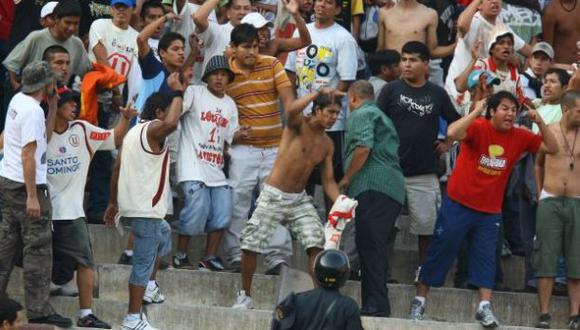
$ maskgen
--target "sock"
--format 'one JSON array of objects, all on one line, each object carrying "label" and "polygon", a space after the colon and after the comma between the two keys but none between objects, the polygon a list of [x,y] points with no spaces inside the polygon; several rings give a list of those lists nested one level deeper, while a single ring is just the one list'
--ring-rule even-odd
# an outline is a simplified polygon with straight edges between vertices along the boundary
[{"label": "sock", "polygon": [[156,281],[154,280],[149,280],[147,287],[148,290],[152,290],[155,289],[156,285]]},{"label": "sock", "polygon": [[133,255],[133,250],[125,250],[125,254],[130,257],[134,256]]},{"label": "sock", "polygon": [[421,306],[424,306],[426,301],[426,298],[424,297],[419,296],[415,296],[415,298],[413,298],[421,302]]},{"label": "sock", "polygon": [[81,318],[81,319],[91,314],[93,314],[92,310],[90,308],[88,309],[80,309],[79,312],[79,318]]},{"label": "sock", "polygon": [[129,322],[130,322],[138,320],[140,320],[140,314],[127,314],[126,318],[124,319]]},{"label": "sock", "polygon": [[179,250],[176,254],[176,257],[179,259],[183,259],[187,257],[187,254],[185,252],[181,252]]},{"label": "sock", "polygon": [[478,310],[482,310],[482,308],[486,305],[490,305],[490,302],[486,300],[483,300],[479,303]]}]

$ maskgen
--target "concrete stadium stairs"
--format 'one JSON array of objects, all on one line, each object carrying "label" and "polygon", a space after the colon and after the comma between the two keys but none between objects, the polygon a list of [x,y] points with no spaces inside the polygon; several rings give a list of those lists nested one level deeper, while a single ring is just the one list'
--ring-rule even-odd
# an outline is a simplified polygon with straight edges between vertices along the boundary
[{"label": "concrete stadium stairs", "polygon": [[[280,277],[264,275],[259,272],[254,278],[253,295],[255,310],[247,311],[237,311],[230,308],[240,285],[240,275],[235,273],[221,273],[176,269],[159,271],[158,279],[162,292],[167,299],[162,305],[147,305],[144,309],[153,326],[163,329],[223,329],[229,327],[237,329],[268,329],[280,282]],[[393,271],[394,277],[402,283],[389,285],[389,291],[392,307],[392,318],[363,318],[364,329],[482,329],[474,320],[474,313],[477,303],[476,291],[455,289],[450,285],[432,290],[425,309],[428,321],[416,322],[406,320],[410,301],[414,295],[413,277],[417,261],[416,240],[403,229],[396,242]],[[125,239],[118,232],[99,225],[89,225],[97,267],[94,308],[95,313],[118,329],[126,312],[128,297],[127,284],[131,267],[115,264],[125,245]],[[537,317],[537,298],[535,294],[500,292],[495,292],[492,304],[497,317],[502,325],[501,329],[526,329],[533,326]],[[503,259],[504,270],[512,287],[516,289],[523,287],[523,259],[515,257]],[[58,312],[77,320],[78,298],[62,297],[52,297],[51,301]],[[554,296],[552,304],[553,326],[564,328],[567,320],[567,299]],[[7,293],[23,303],[22,270],[14,269]],[[201,236],[192,238],[190,252],[190,261],[197,264],[205,244],[205,238]],[[306,255],[299,244],[295,243],[291,266],[298,269],[306,269]],[[349,281],[342,291],[360,303],[360,282]],[[448,278],[448,284],[452,282],[452,273]]]}]

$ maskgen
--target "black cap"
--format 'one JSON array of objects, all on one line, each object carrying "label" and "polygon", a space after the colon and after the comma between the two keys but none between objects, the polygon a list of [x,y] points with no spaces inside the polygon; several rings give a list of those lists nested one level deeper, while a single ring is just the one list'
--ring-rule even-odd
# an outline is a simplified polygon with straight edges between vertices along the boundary
[{"label": "black cap", "polygon": [[321,287],[332,289],[337,289],[343,286],[347,280],[350,274],[350,267],[348,258],[345,253],[339,250],[329,249],[321,252],[317,257],[315,262],[314,271],[317,279]]},{"label": "black cap", "polygon": [[230,68],[226,57],[222,55],[216,55],[211,57],[206,66],[202,79],[202,81],[206,82],[207,76],[213,72],[220,70],[225,70],[228,74],[229,78],[229,82],[233,81],[234,77],[234,73],[232,72]]}]

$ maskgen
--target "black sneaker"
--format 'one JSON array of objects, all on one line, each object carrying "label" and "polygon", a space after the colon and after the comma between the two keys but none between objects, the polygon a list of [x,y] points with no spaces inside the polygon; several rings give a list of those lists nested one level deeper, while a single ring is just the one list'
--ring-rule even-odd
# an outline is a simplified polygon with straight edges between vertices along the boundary
[{"label": "black sneaker", "polygon": [[191,267],[191,265],[189,261],[187,256],[183,258],[179,258],[176,256],[174,256],[172,260],[173,266],[175,268],[184,268]]},{"label": "black sneaker", "polygon": [[222,261],[219,257],[212,257],[203,260],[199,262],[198,268],[199,270],[216,271],[224,271],[225,268]]},{"label": "black sneaker", "polygon": [[229,271],[233,273],[240,273],[241,271],[241,260],[235,260],[229,263]]},{"label": "black sneaker", "polygon": [[285,262],[281,262],[272,268],[268,269],[265,273],[265,275],[280,275],[281,269],[283,264],[285,264]]},{"label": "black sneaker", "polygon": [[39,324],[48,324],[63,328],[68,328],[72,327],[73,323],[71,319],[67,318],[66,318],[56,313],[51,315],[42,317],[34,318],[28,320],[28,323]]},{"label": "black sneaker", "polygon": [[128,265],[132,265],[132,256],[127,255],[126,252],[123,252],[120,256],[119,261],[118,259],[118,264]]},{"label": "black sneaker", "polygon": [[538,319],[538,321],[535,326],[536,328],[549,329],[550,329],[551,318],[550,314],[541,314]]},{"label": "black sneaker", "polygon": [[580,330],[580,316],[578,315],[573,315],[575,316],[570,316],[568,325],[568,329],[575,330]]},{"label": "black sneaker", "polygon": [[93,314],[90,314],[86,316],[78,319],[77,324],[78,327],[96,328],[105,329],[112,329],[110,325],[100,320]]}]

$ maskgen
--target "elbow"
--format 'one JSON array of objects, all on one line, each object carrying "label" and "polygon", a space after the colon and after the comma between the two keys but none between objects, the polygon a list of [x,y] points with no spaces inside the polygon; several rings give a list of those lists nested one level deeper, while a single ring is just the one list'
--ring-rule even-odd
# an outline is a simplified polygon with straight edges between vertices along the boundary
[{"label": "elbow", "polygon": [[194,24],[198,27],[205,26],[207,23],[207,18],[202,18],[198,11],[194,14],[193,19]]},{"label": "elbow", "polygon": [[164,125],[166,130],[170,132],[174,132],[178,127],[178,122],[179,118],[176,119],[178,120],[168,122]]},{"label": "elbow", "polygon": [[460,138],[459,134],[456,129],[455,130],[453,126],[450,126],[447,131],[447,140],[450,141],[456,141],[460,140],[461,136]]}]

